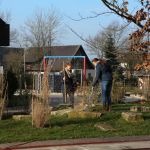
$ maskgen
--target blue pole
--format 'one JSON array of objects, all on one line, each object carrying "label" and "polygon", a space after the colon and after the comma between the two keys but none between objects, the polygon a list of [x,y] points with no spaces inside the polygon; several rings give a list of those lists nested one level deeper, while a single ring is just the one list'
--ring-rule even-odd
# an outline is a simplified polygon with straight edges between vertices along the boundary
[{"label": "blue pole", "polygon": [[44,56],[44,59],[51,58],[85,58],[85,56]]}]

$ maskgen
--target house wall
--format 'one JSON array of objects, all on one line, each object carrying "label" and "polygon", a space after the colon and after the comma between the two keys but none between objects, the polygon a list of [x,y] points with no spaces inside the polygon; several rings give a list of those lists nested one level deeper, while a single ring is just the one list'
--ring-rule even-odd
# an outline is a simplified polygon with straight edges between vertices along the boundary
[{"label": "house wall", "polygon": [[[83,76],[84,60],[83,58],[74,58],[69,60],[67,59],[57,59],[60,61],[55,61],[53,65],[53,69],[52,67],[51,72],[49,79],[49,82],[50,88],[52,92],[61,92],[61,81],[60,83],[61,77],[55,72],[57,72],[61,71],[63,67],[63,63],[64,61],[68,61],[72,63],[73,65],[74,70],[76,70],[77,74],[78,81],[82,84],[83,80]],[[69,50],[65,49],[63,47],[58,47],[58,50],[57,48],[55,52],[54,50],[52,56],[58,55],[63,56],[64,56],[64,53],[69,56],[83,56],[88,57],[87,56],[82,47],[82,46],[76,46],[75,48]],[[86,59],[86,78],[92,80],[93,76],[94,72],[93,74],[92,68],[94,70],[93,66],[89,59],[87,58]],[[37,72],[39,71],[40,66],[37,64],[39,60],[36,63],[35,61],[33,62],[31,61],[28,65],[26,61],[26,71],[30,71],[33,70]],[[40,85],[42,83],[35,83],[35,89],[40,90],[39,84]],[[34,82],[40,82],[41,80],[36,74],[35,80],[37,80]],[[61,49],[62,48],[63,48],[64,52],[63,55]],[[70,53],[70,50],[73,52]],[[42,70],[41,68],[40,70]],[[61,51],[58,51],[59,50]]]}]

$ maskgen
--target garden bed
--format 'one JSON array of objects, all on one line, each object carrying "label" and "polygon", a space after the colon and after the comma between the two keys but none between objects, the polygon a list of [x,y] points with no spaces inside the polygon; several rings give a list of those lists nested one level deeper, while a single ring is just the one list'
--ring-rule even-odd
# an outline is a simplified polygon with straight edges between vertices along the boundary
[{"label": "garden bed", "polygon": [[[129,111],[131,106],[135,105],[133,104],[115,104],[117,105],[112,105],[112,112],[108,113],[108,112],[101,116],[97,118],[69,118],[66,114],[62,116],[50,116],[49,120],[44,128],[36,128],[31,126],[32,122],[30,118],[29,118],[22,120],[17,121],[12,119],[8,119],[0,121],[0,143],[3,143],[27,141],[49,140],[54,139],[66,139],[87,138],[106,137],[127,136],[149,135],[150,135],[150,114],[149,112],[145,113],[146,112],[143,113],[144,121],[139,123],[129,123],[124,120],[121,116],[121,112],[124,111]],[[112,126],[115,130],[109,131],[102,131],[94,126],[98,123],[107,124]],[[95,108],[92,110],[96,111],[102,108]],[[149,106],[149,104],[146,105]]]}]

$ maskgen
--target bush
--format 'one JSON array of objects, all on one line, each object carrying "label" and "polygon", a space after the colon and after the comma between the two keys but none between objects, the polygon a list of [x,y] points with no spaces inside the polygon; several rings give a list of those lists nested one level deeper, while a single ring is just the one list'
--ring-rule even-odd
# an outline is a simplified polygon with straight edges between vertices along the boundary
[{"label": "bush", "polygon": [[31,103],[31,95],[29,94],[24,94],[22,95],[15,95],[8,101],[8,105],[6,106],[11,107],[16,107],[21,106],[22,107],[29,108]]},{"label": "bush", "polygon": [[32,115],[33,125],[38,128],[43,128],[46,123],[48,120],[48,113],[49,115],[48,110],[49,112],[48,106],[46,106],[41,102],[37,100],[39,98],[33,97],[34,99],[33,98],[33,102],[32,104],[34,108],[32,110]]},{"label": "bush", "polygon": [[124,87],[122,82],[116,82],[114,81],[113,83],[111,97],[112,95],[111,99],[112,97],[112,102],[118,103],[121,102],[122,99],[125,93],[125,87]]}]

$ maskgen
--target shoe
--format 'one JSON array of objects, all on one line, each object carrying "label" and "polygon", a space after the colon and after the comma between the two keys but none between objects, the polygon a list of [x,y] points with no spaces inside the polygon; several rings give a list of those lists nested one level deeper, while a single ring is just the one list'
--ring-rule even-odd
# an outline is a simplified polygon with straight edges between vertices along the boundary
[{"label": "shoe", "polygon": [[71,104],[71,108],[74,109],[74,104]]},{"label": "shoe", "polygon": [[106,111],[106,106],[103,106],[102,113],[105,113]]},{"label": "shoe", "polygon": [[110,104],[107,108],[107,111],[110,112],[111,112],[111,108]]}]

